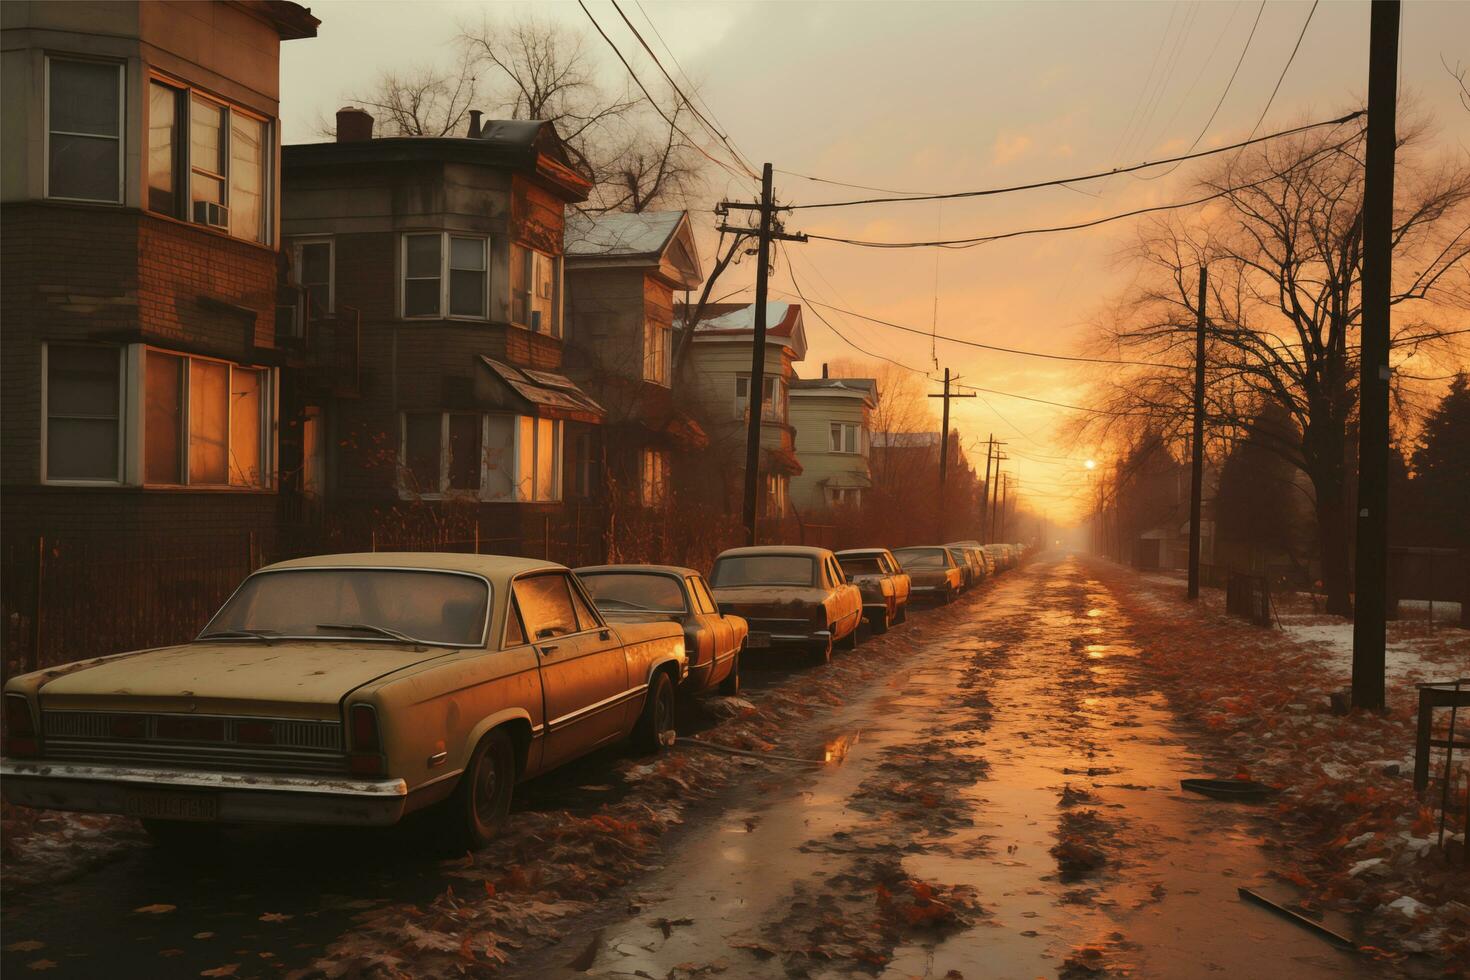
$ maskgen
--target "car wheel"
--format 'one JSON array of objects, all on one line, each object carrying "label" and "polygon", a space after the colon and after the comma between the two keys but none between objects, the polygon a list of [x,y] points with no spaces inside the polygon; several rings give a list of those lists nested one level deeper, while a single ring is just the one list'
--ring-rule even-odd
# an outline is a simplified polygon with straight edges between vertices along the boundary
[{"label": "car wheel", "polygon": [[644,710],[634,730],[633,741],[638,750],[647,754],[657,753],[664,747],[674,744],[676,733],[675,723],[676,719],[675,690],[667,672],[659,670],[652,680]]},{"label": "car wheel", "polygon": [[955,600],[957,590],[953,588],[949,588],[943,593],[942,604],[949,605]]},{"label": "car wheel", "polygon": [[741,687],[740,676],[740,656],[737,651],[729,674],[720,682],[719,692],[722,696],[731,697],[738,695]]},{"label": "car wheel", "polygon": [[161,849],[176,852],[192,852],[217,848],[221,829],[217,824],[178,820],[154,819],[141,819],[142,826],[153,844]]},{"label": "car wheel", "polygon": [[486,735],[477,746],[466,769],[447,804],[445,814],[451,819],[453,836],[465,849],[479,849],[491,842],[508,815],[516,776],[516,749],[511,737],[503,730],[497,729]]},{"label": "car wheel", "polygon": [[825,641],[820,641],[813,648],[813,652],[817,663],[822,664],[826,664],[831,662],[833,647],[833,641],[830,634],[830,625],[829,627],[829,634]]},{"label": "car wheel", "polygon": [[897,624],[902,624],[906,623],[907,617],[908,603],[905,602],[898,607],[897,615],[894,621]]},{"label": "car wheel", "polygon": [[858,633],[858,626],[856,623],[852,630],[838,642],[843,650],[854,650],[858,645],[859,638]]},{"label": "car wheel", "polygon": [[869,623],[871,631],[874,635],[881,635],[887,632],[891,625],[888,611],[885,606],[883,613],[878,617],[870,619]]}]

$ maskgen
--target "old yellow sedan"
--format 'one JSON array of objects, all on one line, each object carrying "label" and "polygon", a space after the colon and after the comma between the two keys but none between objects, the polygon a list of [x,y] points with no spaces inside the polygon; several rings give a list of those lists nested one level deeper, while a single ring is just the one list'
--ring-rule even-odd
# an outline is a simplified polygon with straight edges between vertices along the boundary
[{"label": "old yellow sedan", "polygon": [[515,783],[630,735],[643,750],[655,751],[674,740],[675,689],[688,675],[682,629],[672,623],[607,623],[567,568],[540,560],[454,554],[372,553],[313,557],[269,566],[251,575],[192,643],[80,662],[13,678],[5,687],[4,798],[31,807],[133,814],[161,839],[177,840],[202,823],[239,822],[383,825],[431,805],[454,840],[469,847],[484,845],[508,812]]}]

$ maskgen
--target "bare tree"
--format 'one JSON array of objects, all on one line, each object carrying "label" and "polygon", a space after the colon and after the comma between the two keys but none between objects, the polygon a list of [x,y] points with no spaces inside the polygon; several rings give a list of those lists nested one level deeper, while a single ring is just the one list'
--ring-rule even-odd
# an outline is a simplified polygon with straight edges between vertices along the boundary
[{"label": "bare tree", "polygon": [[[453,68],[444,69],[428,63],[402,70],[387,69],[380,73],[369,90],[348,97],[351,101],[371,111],[381,135],[401,137],[439,137],[457,133],[464,129],[469,110],[474,108],[479,86],[474,60],[465,52]],[[322,135],[329,137],[336,135],[331,125],[319,125]]]},{"label": "bare tree", "polygon": [[[1306,474],[1313,488],[1318,545],[1329,612],[1350,611],[1349,514],[1357,393],[1362,233],[1363,131],[1334,128],[1262,144],[1231,159],[1201,182],[1201,189],[1220,197],[1196,213],[1174,216],[1145,225],[1131,254],[1141,273],[1104,332],[1107,345],[1155,365],[1101,383],[1103,402],[1114,412],[1080,423],[1091,436],[1134,436],[1141,424],[1175,439],[1189,423],[1198,266],[1207,264],[1207,416],[1213,437],[1242,435],[1268,402],[1279,406],[1295,425],[1255,434],[1258,444],[1278,453]],[[1424,125],[1409,125],[1400,131],[1394,222],[1393,347],[1403,353],[1445,338],[1452,319],[1470,306],[1462,276],[1470,251],[1470,167],[1423,160]]]}]

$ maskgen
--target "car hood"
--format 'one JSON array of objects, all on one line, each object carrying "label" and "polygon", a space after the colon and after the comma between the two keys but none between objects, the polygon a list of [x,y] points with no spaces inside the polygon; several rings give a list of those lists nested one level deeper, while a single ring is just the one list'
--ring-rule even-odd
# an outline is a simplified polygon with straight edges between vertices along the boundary
[{"label": "car hood", "polygon": [[418,647],[395,643],[312,641],[282,641],[268,644],[250,641],[200,642],[162,648],[76,670],[42,684],[38,697],[46,709],[130,710],[214,714],[265,714],[277,717],[338,719],[340,701],[355,689],[389,673],[456,652],[444,647]]}]

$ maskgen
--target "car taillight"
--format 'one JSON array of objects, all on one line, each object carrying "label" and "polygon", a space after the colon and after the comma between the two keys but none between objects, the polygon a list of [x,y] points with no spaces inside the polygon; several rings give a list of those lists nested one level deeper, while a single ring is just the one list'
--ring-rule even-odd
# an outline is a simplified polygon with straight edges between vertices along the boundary
[{"label": "car taillight", "polygon": [[356,775],[374,776],[383,774],[384,762],[381,751],[381,742],[375,708],[366,704],[355,704],[349,708],[349,724],[351,743],[348,761],[350,772]]},{"label": "car taillight", "polygon": [[4,754],[13,758],[39,755],[39,741],[29,701],[23,694],[9,694],[4,697],[4,719],[5,731]]}]

